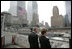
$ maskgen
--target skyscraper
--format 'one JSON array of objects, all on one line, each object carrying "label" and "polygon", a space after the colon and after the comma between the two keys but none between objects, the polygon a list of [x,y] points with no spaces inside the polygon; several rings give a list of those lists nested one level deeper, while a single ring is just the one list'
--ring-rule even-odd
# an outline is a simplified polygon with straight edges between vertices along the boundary
[{"label": "skyscraper", "polygon": [[[68,21],[69,21],[69,23],[71,25],[71,1],[65,1],[65,5],[66,5],[66,15],[68,15]],[[66,16],[67,17],[67,16]]]},{"label": "skyscraper", "polygon": [[58,16],[59,14],[59,10],[57,6],[54,6],[53,9],[53,16]]},{"label": "skyscraper", "polygon": [[32,19],[32,10],[33,12],[32,5],[32,1],[29,1],[27,5],[27,20],[29,21],[29,25],[31,23]]},{"label": "skyscraper", "polygon": [[27,24],[28,21],[27,20],[26,10],[25,5],[25,1],[17,1],[17,16],[19,17],[22,24]]},{"label": "skyscraper", "polygon": [[42,25],[44,25],[44,21],[42,21]]},{"label": "skyscraper", "polygon": [[26,13],[25,8],[25,1],[17,1],[17,14],[20,18],[21,16],[25,17],[25,11]]},{"label": "skyscraper", "polygon": [[[32,1],[32,7],[33,11],[32,16],[33,14],[32,21],[32,25],[34,26],[39,25],[39,21],[38,12],[38,6],[36,1]],[[33,22],[34,22],[34,23],[33,24]]]},{"label": "skyscraper", "polygon": [[18,19],[20,22],[20,24],[27,24],[28,23],[27,18],[27,13],[25,7],[25,1],[11,1],[10,3],[10,7],[9,12],[14,16],[16,16],[20,19]]},{"label": "skyscraper", "polygon": [[54,6],[53,9],[53,16],[51,18],[51,26],[54,27],[63,27],[64,25],[63,16],[61,15],[59,15],[59,11],[57,6]]},{"label": "skyscraper", "polygon": [[36,1],[29,1],[28,4],[27,11],[27,15],[29,23],[29,24],[35,26],[33,25],[38,25],[39,21],[38,14],[38,6]]},{"label": "skyscraper", "polygon": [[69,26],[69,22],[68,15],[67,13],[64,18],[64,22],[66,28],[67,27]]},{"label": "skyscraper", "polygon": [[37,13],[38,15],[38,5],[36,1],[32,1],[32,5],[33,13]]},{"label": "skyscraper", "polygon": [[39,21],[37,17],[38,17],[38,14],[34,13],[33,12],[33,16],[31,25],[34,26],[38,26],[39,25]]},{"label": "skyscraper", "polygon": [[45,22],[45,27],[48,28],[49,28],[49,26],[47,22]]},{"label": "skyscraper", "polygon": [[10,12],[13,16],[17,16],[17,1],[10,1],[10,5],[9,14]]}]

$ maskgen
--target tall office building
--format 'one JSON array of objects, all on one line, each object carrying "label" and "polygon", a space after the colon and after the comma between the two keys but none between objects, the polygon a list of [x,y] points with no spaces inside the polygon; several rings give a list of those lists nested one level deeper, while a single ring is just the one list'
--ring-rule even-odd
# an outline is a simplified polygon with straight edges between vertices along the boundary
[{"label": "tall office building", "polygon": [[64,18],[64,22],[66,28],[67,27],[69,26],[69,22],[68,15],[67,13]]},{"label": "tall office building", "polygon": [[26,12],[24,11],[25,9],[25,1],[11,1],[10,3],[10,7],[9,11],[12,15],[16,16],[20,16],[18,17],[23,16],[26,15],[24,13]]},{"label": "tall office building", "polygon": [[49,28],[49,25],[46,21],[45,23],[45,27],[48,28]]},{"label": "tall office building", "polygon": [[38,15],[38,5],[36,1],[32,1],[32,5],[33,13],[37,13]]},{"label": "tall office building", "polygon": [[22,17],[20,16],[25,17],[25,11],[26,13],[25,8],[25,1],[17,1],[17,16]]},{"label": "tall office building", "polygon": [[9,14],[10,12],[13,16],[17,16],[17,1],[10,1],[10,5]]},{"label": "tall office building", "polygon": [[25,1],[17,1],[17,15],[20,19],[21,23],[26,24],[28,23],[27,18],[26,12]]},{"label": "tall office building", "polygon": [[41,25],[44,25],[44,21],[40,22],[43,24]]},{"label": "tall office building", "polygon": [[29,21],[29,25],[31,23],[32,19],[32,10],[33,12],[32,5],[32,1],[29,1],[27,5],[27,20]]},{"label": "tall office building", "polygon": [[[32,25],[34,26],[39,25],[39,21],[38,10],[38,6],[36,1],[32,1],[32,7],[33,11],[32,16],[33,14],[32,21]],[[33,22],[34,22],[34,23],[33,24]]]},{"label": "tall office building", "polygon": [[27,13],[25,7],[25,1],[11,1],[10,3],[10,7],[9,11],[13,16],[17,16],[18,20],[19,21],[21,21],[18,23],[23,24],[27,24],[28,23],[27,18]]},{"label": "tall office building", "polygon": [[29,24],[35,26],[33,25],[38,25],[39,21],[38,14],[38,6],[36,1],[29,1],[27,7],[27,15],[29,23]]},{"label": "tall office building", "polygon": [[[71,25],[71,1],[65,1],[65,5],[66,5],[66,14],[67,16],[64,17],[68,17],[66,18],[66,22],[67,20],[69,21],[69,25]],[[66,23],[68,24],[67,22]],[[67,18],[68,18],[68,19]]]},{"label": "tall office building", "polygon": [[53,16],[51,18],[51,26],[54,27],[63,27],[64,26],[64,22],[63,17],[62,15],[59,15],[59,11],[57,6],[54,6],[53,9]]},{"label": "tall office building", "polygon": [[31,25],[34,26],[38,26],[39,25],[39,21],[38,17],[37,19],[38,15],[39,14],[33,13],[33,16]]}]

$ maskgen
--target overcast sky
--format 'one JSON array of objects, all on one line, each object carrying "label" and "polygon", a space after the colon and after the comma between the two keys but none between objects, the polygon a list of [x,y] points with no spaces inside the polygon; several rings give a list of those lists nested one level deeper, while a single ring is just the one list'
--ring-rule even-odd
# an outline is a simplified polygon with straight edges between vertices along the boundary
[{"label": "overcast sky", "polygon": [[[53,6],[57,6],[59,10],[59,14],[64,16],[66,14],[65,3],[64,1],[37,1],[38,5],[38,9],[39,19],[40,22],[45,21],[43,22],[48,22],[49,26],[51,26],[51,16],[53,15],[53,11],[51,10],[53,10]],[[8,10],[10,7],[10,1],[1,1],[1,12],[4,11],[8,11]],[[27,5],[28,1],[26,1],[26,5]],[[27,7],[28,6],[26,6],[26,7]]]}]

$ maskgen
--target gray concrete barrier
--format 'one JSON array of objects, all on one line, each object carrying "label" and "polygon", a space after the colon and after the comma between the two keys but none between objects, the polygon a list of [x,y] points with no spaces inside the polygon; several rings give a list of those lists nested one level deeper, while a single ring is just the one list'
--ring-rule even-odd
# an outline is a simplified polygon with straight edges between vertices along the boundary
[{"label": "gray concrete barrier", "polygon": [[12,36],[10,35],[7,36],[6,34],[5,39],[5,45],[12,44]]},{"label": "gray concrete barrier", "polygon": [[15,38],[15,43],[20,46],[24,48],[29,48],[30,46],[29,47],[28,36],[27,35],[23,35],[17,34]]}]

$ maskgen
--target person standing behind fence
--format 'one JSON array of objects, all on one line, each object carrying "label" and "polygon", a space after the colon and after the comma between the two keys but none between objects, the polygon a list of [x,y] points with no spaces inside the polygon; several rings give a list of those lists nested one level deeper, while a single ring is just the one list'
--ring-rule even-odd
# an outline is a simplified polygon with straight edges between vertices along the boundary
[{"label": "person standing behind fence", "polygon": [[39,39],[41,48],[51,48],[51,46],[48,38],[46,38],[47,33],[46,32],[47,30],[46,29],[42,29],[41,34],[42,34],[40,38]]},{"label": "person standing behind fence", "polygon": [[33,32],[30,33],[32,34],[29,34],[28,39],[30,46],[30,48],[39,48],[38,39],[38,34],[37,36],[38,29],[36,28],[35,27]]}]

